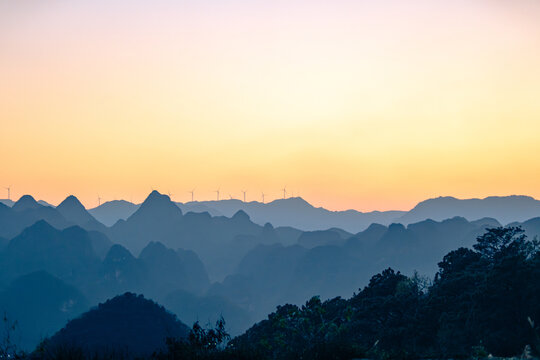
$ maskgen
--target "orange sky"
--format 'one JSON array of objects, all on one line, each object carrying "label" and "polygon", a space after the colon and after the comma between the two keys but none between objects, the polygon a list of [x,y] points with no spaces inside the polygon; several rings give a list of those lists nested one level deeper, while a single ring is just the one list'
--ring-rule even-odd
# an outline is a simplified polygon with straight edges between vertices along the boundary
[{"label": "orange sky", "polygon": [[316,205],[334,209],[408,209],[422,199],[443,195],[462,197],[525,194],[540,198],[540,20],[540,2],[533,0],[502,1],[498,0],[447,1],[427,0],[334,1],[280,0],[269,2],[240,0],[162,1],[107,1],[22,0],[0,2],[0,186],[12,185],[14,199],[27,192],[56,204],[69,194],[76,194],[88,208],[96,206],[98,193],[106,200],[122,198],[140,203],[152,188],[173,193],[176,201],[188,201],[192,187],[198,200],[215,198],[214,190],[220,187],[222,196],[240,198],[242,189],[247,189],[247,200],[260,200],[263,190],[267,200],[279,197],[282,186]]}]

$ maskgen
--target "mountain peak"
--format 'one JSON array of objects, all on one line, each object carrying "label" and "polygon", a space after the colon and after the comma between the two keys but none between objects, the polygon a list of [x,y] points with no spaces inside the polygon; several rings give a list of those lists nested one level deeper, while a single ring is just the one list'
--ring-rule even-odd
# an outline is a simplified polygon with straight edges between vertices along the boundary
[{"label": "mountain peak", "polygon": [[56,229],[47,222],[48,221],[43,220],[39,220],[30,226],[25,229],[24,230],[21,235],[39,234],[41,235],[47,233],[58,232],[60,231]]},{"label": "mountain peak", "polygon": [[161,211],[165,210],[177,212],[182,215],[181,209],[174,203],[173,203],[168,195],[161,194],[157,191],[153,190],[144,201],[139,208],[136,213],[140,213],[142,211],[154,211],[156,210]]},{"label": "mountain peak", "polygon": [[131,261],[135,260],[135,259],[129,250],[128,250],[124,247],[118,244],[114,244],[108,251],[105,258],[104,263],[115,263],[125,261],[127,260]]},{"label": "mountain peak", "polygon": [[16,211],[21,211],[31,209],[36,209],[42,206],[30,195],[24,195],[13,205],[12,209]]},{"label": "mountain peak", "polygon": [[242,210],[238,210],[232,217],[232,219],[239,220],[245,220],[249,221],[250,219],[249,215],[244,211]]},{"label": "mountain peak", "polygon": [[290,198],[281,199],[277,199],[268,204],[284,204],[294,209],[309,208],[314,208],[313,205],[312,205],[301,197],[288,197]]},{"label": "mountain peak", "polygon": [[94,230],[103,231],[104,226],[100,223],[92,216],[75,196],[69,195],[63,202],[57,206],[56,210],[67,220],[73,223],[81,226],[85,229],[89,229]]},{"label": "mountain peak", "polygon": [[174,252],[175,251],[169,249],[159,241],[155,242],[156,241],[151,241],[141,252],[139,256],[140,259],[143,259],[151,257],[159,256],[163,256],[163,254],[165,254],[170,251]]},{"label": "mountain peak", "polygon": [[160,203],[166,203],[171,202],[171,201],[168,195],[162,194],[155,190],[153,190],[146,198],[141,206],[144,206],[149,204]]},{"label": "mountain peak", "polygon": [[60,210],[64,208],[66,209],[75,210],[79,210],[81,209],[86,210],[80,201],[73,195],[69,195],[63,202],[58,205],[57,209]]}]

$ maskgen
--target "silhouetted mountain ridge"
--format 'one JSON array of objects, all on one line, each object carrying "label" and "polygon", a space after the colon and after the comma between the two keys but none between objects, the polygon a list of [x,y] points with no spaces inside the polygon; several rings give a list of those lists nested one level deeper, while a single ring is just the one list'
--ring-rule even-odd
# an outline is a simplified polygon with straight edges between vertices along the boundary
[{"label": "silhouetted mountain ridge", "polygon": [[54,353],[55,349],[62,347],[79,348],[91,353],[105,354],[115,352],[117,356],[125,355],[129,357],[146,357],[159,350],[165,348],[165,341],[167,337],[186,338],[189,332],[189,328],[163,307],[153,301],[145,299],[142,295],[136,295],[132,293],[125,293],[101,304],[71,321],[62,329],[45,342],[44,346],[47,351]]}]

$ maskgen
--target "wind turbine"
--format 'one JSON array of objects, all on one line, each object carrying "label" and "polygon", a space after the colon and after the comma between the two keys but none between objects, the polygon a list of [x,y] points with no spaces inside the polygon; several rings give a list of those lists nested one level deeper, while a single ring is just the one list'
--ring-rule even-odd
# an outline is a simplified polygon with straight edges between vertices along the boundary
[{"label": "wind turbine", "polygon": [[191,200],[193,203],[194,199],[194,194],[195,188],[190,191],[187,192],[190,193],[191,193]]},{"label": "wind turbine", "polygon": [[102,199],[98,193],[98,206],[102,205],[101,204],[101,201]]},{"label": "wind turbine", "polygon": [[8,196],[8,200],[12,200],[10,199],[10,195],[11,187],[13,185],[9,185],[9,186],[4,188],[7,190]]},{"label": "wind turbine", "polygon": [[220,190],[219,188],[213,192],[216,192],[217,196],[217,201],[219,201],[219,196]]},{"label": "wind turbine", "polygon": [[168,190],[168,195],[171,201],[172,201],[172,196],[175,194],[173,194],[169,191]]},{"label": "wind turbine", "polygon": [[261,192],[262,198],[262,202],[264,205],[265,201],[265,196],[264,192]]},{"label": "wind turbine", "polygon": [[229,194],[230,200],[234,199],[233,198],[231,194]]},{"label": "wind turbine", "polygon": [[241,190],[241,191],[243,194],[243,201],[245,204],[246,200],[246,190]]},{"label": "wind turbine", "polygon": [[285,185],[283,189],[282,188],[283,194],[283,199],[287,198],[286,197],[286,192],[287,194],[286,187]]}]

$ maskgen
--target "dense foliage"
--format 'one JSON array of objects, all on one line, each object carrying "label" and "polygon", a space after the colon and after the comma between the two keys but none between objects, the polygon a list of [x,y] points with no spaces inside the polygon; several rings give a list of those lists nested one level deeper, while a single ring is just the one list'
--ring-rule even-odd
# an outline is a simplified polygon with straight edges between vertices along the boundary
[{"label": "dense foliage", "polygon": [[[280,307],[265,320],[257,324],[242,335],[232,340],[224,350],[205,354],[206,358],[265,359],[348,359],[358,357],[389,359],[428,358],[460,358],[485,355],[506,356],[520,355],[527,346],[537,353],[540,349],[536,322],[540,321],[540,258],[538,241],[528,240],[519,227],[492,228],[477,239],[473,249],[460,248],[447,254],[439,264],[439,270],[432,284],[417,276],[410,278],[390,269],[372,277],[368,285],[348,300],[337,298],[323,302],[316,296],[300,307],[288,304]],[[172,356],[168,358],[191,358],[184,355],[180,357]]]}]

